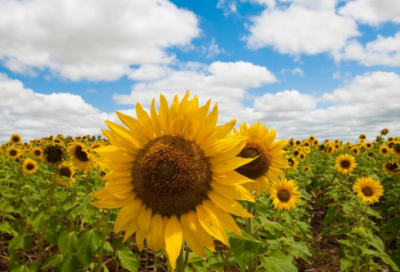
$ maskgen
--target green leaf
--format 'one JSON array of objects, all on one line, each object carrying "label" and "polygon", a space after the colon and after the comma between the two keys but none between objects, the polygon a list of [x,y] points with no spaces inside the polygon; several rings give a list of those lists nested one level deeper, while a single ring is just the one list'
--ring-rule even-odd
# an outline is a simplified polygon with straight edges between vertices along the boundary
[{"label": "green leaf", "polygon": [[46,221],[50,219],[50,215],[46,213],[42,212],[35,212],[31,215],[30,220],[31,218],[31,224],[34,230],[37,231],[41,230],[43,227]]},{"label": "green leaf", "polygon": [[41,269],[44,270],[50,267],[54,267],[55,266],[63,261],[63,255],[61,254],[56,254],[56,255],[48,257],[45,261]]},{"label": "green leaf", "polygon": [[193,263],[193,267],[194,267],[196,271],[201,272],[207,272],[207,263],[203,261],[201,261],[199,262]]},{"label": "green leaf", "polygon": [[400,217],[394,217],[390,219],[384,224],[382,231],[384,232],[388,232],[400,230]]},{"label": "green leaf", "polygon": [[28,263],[30,264],[20,265],[19,264],[17,265],[12,267],[11,272],[37,272],[37,264],[35,263]]},{"label": "green leaf", "polygon": [[77,255],[68,255],[68,256],[63,264],[61,272],[76,272],[79,266],[79,262],[76,256]]},{"label": "green leaf", "polygon": [[136,257],[131,250],[127,247],[125,246],[120,249],[116,251],[116,253],[121,263],[121,266],[126,269],[132,272],[137,272],[140,265],[140,262],[137,255]]},{"label": "green leaf", "polygon": [[285,227],[277,222],[270,221],[266,219],[263,219],[262,222],[264,222],[260,225],[260,229],[262,227],[269,227],[279,230],[284,230],[285,228]]},{"label": "green leaf", "polygon": [[252,255],[256,252],[259,247],[259,243],[256,243],[251,241],[234,238],[231,237],[229,240],[230,246],[231,244],[231,249],[235,255],[237,262],[242,270],[242,271],[246,271],[246,267],[248,262]]},{"label": "green leaf", "polygon": [[380,237],[376,236],[373,237],[369,240],[369,244],[376,248],[379,252],[383,253],[385,252],[384,245],[384,244]]},{"label": "green leaf", "polygon": [[349,271],[354,265],[354,258],[349,256],[344,256],[341,260],[340,267],[342,272],[343,271]]},{"label": "green leaf", "polygon": [[391,267],[392,271],[396,271],[396,272],[400,271],[398,267],[394,261],[386,254],[385,253],[381,253],[379,256],[382,260],[384,262]]},{"label": "green leaf", "polygon": [[[396,264],[399,269],[400,265],[400,249],[398,250],[394,250],[391,257],[392,261]],[[389,268],[389,272],[393,272],[394,271],[390,266]]]},{"label": "green leaf", "polygon": [[15,231],[10,225],[8,221],[4,221],[0,223],[0,232],[4,232],[10,234],[14,236],[17,236],[18,234],[19,233]]},{"label": "green leaf", "polygon": [[245,232],[241,230],[242,236],[238,235],[237,234],[233,232],[227,231],[227,236],[230,237],[242,240],[252,241],[253,242],[258,242],[256,243],[260,242],[258,241],[252,236]]},{"label": "green leaf", "polygon": [[269,272],[296,272],[298,271],[296,267],[290,262],[289,262],[284,254],[278,250],[273,252],[270,256],[266,257],[264,255],[260,255],[260,259],[261,263],[265,269]]},{"label": "green leaf", "polygon": [[74,254],[77,248],[77,240],[76,233],[74,232],[63,231],[60,235],[58,239],[58,244],[60,252],[64,254]]},{"label": "green leaf", "polygon": [[14,250],[19,249],[26,248],[30,245],[32,238],[30,235],[26,234],[19,234],[19,235],[15,237],[10,241],[8,249],[10,255],[13,255],[14,251]]},{"label": "green leaf", "polygon": [[93,252],[95,252],[98,247],[99,247],[101,243],[102,235],[100,231],[96,229],[91,229],[93,230],[86,230],[81,233],[79,238],[78,241],[78,252],[77,257],[78,259],[85,268],[87,268],[90,263],[92,259]]}]

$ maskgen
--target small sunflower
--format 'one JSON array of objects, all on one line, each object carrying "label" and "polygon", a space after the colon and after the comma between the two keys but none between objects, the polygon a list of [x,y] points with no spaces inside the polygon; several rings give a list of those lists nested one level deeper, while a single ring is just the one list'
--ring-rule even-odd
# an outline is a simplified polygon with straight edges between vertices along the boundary
[{"label": "small sunflower", "polygon": [[395,141],[400,141],[400,136],[396,136],[395,139]]},{"label": "small sunflower", "polygon": [[385,173],[393,175],[399,175],[400,173],[400,164],[397,162],[393,161],[389,161],[382,166]]},{"label": "small sunflower", "polygon": [[318,149],[321,151],[325,151],[326,146],[324,145],[326,144],[323,144],[319,145]]},{"label": "small sunflower", "polygon": [[365,142],[365,139],[359,139],[359,143],[362,144],[366,143]]},{"label": "small sunflower", "polygon": [[39,168],[37,162],[29,158],[26,158],[24,161],[22,166],[22,170],[24,173],[31,174],[36,173]]},{"label": "small sunflower", "polygon": [[43,154],[43,152],[41,148],[39,147],[34,147],[31,152],[32,156],[37,159],[41,159]]},{"label": "small sunflower", "polygon": [[300,202],[300,193],[294,181],[292,180],[287,181],[285,177],[283,179],[278,181],[274,181],[271,188],[271,194],[269,198],[273,200],[274,208],[280,210],[284,209],[289,210],[296,208],[296,204]]},{"label": "small sunflower", "polygon": [[387,135],[389,132],[390,131],[386,128],[382,130],[381,133],[383,135]]},{"label": "small sunflower", "polygon": [[325,155],[329,156],[333,154],[334,152],[335,154],[335,149],[333,144],[329,144],[328,146],[327,144],[325,151]]},{"label": "small sunflower", "polygon": [[335,139],[334,142],[334,144],[339,144],[340,142],[340,140],[339,139]]},{"label": "small sunflower", "polygon": [[303,146],[306,147],[310,147],[311,146],[311,142],[308,140],[306,140],[303,142]]},{"label": "small sunflower", "polygon": [[312,142],[315,140],[315,136],[311,135],[309,138],[309,141]]},{"label": "small sunflower", "polygon": [[43,151],[43,155],[47,164],[54,167],[58,167],[64,160],[65,149],[63,146],[56,144],[50,144],[45,147]]},{"label": "small sunflower", "polygon": [[304,147],[304,149],[303,149],[306,154],[307,152],[307,154],[311,152],[310,148],[308,147]]},{"label": "small sunflower", "polygon": [[335,143],[334,146],[335,150],[339,150],[341,146],[340,145],[339,143]]},{"label": "small sunflower", "polygon": [[303,168],[305,172],[309,173],[311,170],[311,168],[307,166],[304,166]]},{"label": "small sunflower", "polygon": [[379,181],[377,181],[370,177],[361,177],[363,178],[358,178],[356,182],[353,187],[354,191],[355,192],[356,192],[358,197],[365,203],[369,202],[371,203],[375,202],[379,202],[379,197],[381,197],[382,196],[384,191],[382,186]]},{"label": "small sunflower", "polygon": [[374,146],[375,145],[371,142],[367,142],[365,145],[366,148],[368,149],[372,149]]},{"label": "small sunflower", "polygon": [[86,171],[92,168],[92,159],[90,154],[86,149],[84,145],[76,141],[70,143],[68,148],[70,159],[71,162],[80,170],[85,172]]},{"label": "small sunflower", "polygon": [[325,139],[324,143],[327,144],[331,143],[332,142],[328,139]]},{"label": "small sunflower", "polygon": [[80,136],[76,136],[75,138],[77,141],[81,141],[82,139],[82,137]]},{"label": "small sunflower", "polygon": [[353,171],[357,166],[357,162],[356,164],[355,159],[353,156],[346,154],[340,154],[336,159],[336,163],[335,168],[336,166],[337,171],[343,174],[347,174],[353,172]]},{"label": "small sunflower", "polygon": [[393,148],[395,144],[394,140],[390,141],[388,141],[386,142],[386,146],[390,149],[392,149]]},{"label": "small sunflower", "polygon": [[90,148],[90,150],[93,150],[97,148],[102,146],[102,143],[100,142],[94,142],[96,143],[91,143]]},{"label": "small sunflower", "polygon": [[319,140],[315,139],[313,142],[314,145],[317,146],[319,145]]},{"label": "small sunflower", "polygon": [[291,154],[295,157],[298,157],[301,151],[300,149],[300,151],[296,148],[293,152],[293,154]]},{"label": "small sunflower", "polygon": [[53,142],[57,144],[63,145],[64,143],[63,139],[61,139],[57,137],[53,139]]},{"label": "small sunflower", "polygon": [[383,140],[381,136],[377,136],[376,138],[376,142],[380,142],[378,143],[383,142]]},{"label": "small sunflower", "polygon": [[19,157],[20,155],[20,150],[16,148],[13,146],[9,146],[6,150],[7,157],[10,159],[15,159]]},{"label": "small sunflower", "polygon": [[295,142],[296,146],[302,145],[300,144],[302,143],[301,140],[296,140]]},{"label": "small sunflower", "polygon": [[288,168],[293,170],[296,169],[299,163],[294,157],[290,157],[288,158],[287,159],[289,168],[288,166]]},{"label": "small sunflower", "polygon": [[10,138],[10,142],[14,144],[17,144],[21,143],[22,139],[21,141],[21,136],[18,134],[12,134]]},{"label": "small sunflower", "polygon": [[394,144],[391,152],[396,158],[400,158],[400,142],[395,142],[395,144]]},{"label": "small sunflower", "polygon": [[359,137],[360,140],[365,140],[367,138],[365,134],[361,134]]},{"label": "small sunflower", "polygon": [[61,185],[65,187],[69,187],[75,180],[74,176],[75,172],[72,165],[71,164],[67,162],[63,162],[60,166],[59,172],[56,177],[56,181]]},{"label": "small sunflower", "polygon": [[386,146],[383,145],[381,146],[380,147],[379,153],[383,156],[387,156],[390,152],[389,148]]},{"label": "small sunflower", "polygon": [[299,156],[298,156],[301,161],[305,161],[306,159],[306,153],[302,152],[300,152]]},{"label": "small sunflower", "polygon": [[355,146],[353,146],[351,150],[351,151],[353,154],[354,155],[359,155],[360,154],[360,150],[359,147]]}]

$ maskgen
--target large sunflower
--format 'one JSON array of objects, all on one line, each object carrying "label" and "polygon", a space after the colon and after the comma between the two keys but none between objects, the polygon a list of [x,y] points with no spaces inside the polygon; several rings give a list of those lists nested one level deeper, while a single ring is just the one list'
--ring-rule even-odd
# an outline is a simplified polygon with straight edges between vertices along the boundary
[{"label": "large sunflower", "polygon": [[392,152],[391,152],[396,158],[400,158],[400,142],[395,142],[394,146],[393,144]]},{"label": "large sunflower", "polygon": [[205,106],[199,107],[197,97],[190,100],[188,91],[181,102],[176,95],[170,108],[164,96],[160,95],[161,104],[158,115],[153,98],[149,115],[137,102],[136,109],[137,119],[119,112],[116,113],[126,128],[108,121],[105,122],[111,131],[101,130],[113,145],[96,148],[96,152],[101,158],[94,158],[98,164],[113,171],[104,178],[111,182],[103,189],[91,195],[101,201],[91,203],[96,207],[110,209],[123,207],[118,214],[114,227],[114,233],[126,228],[125,241],[136,232],[136,241],[141,252],[143,248],[143,240],[147,239],[147,244],[152,251],[164,250],[168,256],[173,270],[182,247],[183,238],[196,255],[206,257],[204,247],[215,252],[212,236],[229,246],[225,228],[240,235],[242,234],[230,214],[246,217],[252,217],[236,200],[254,201],[253,197],[241,184],[253,181],[233,171],[237,168],[255,160],[236,157],[246,144],[246,137],[241,136],[225,138],[235,125],[235,120],[217,127],[218,109],[217,104],[208,116],[210,99]]},{"label": "large sunflower", "polygon": [[354,157],[348,154],[340,154],[336,159],[336,163],[335,168],[336,166],[337,171],[343,174],[347,174],[353,172],[353,171],[357,166],[357,164]]},{"label": "large sunflower", "polygon": [[274,181],[271,188],[271,193],[270,198],[273,200],[274,208],[280,210],[285,209],[290,210],[296,208],[296,204],[300,202],[300,193],[294,181],[292,180],[287,181],[285,177],[282,180]]},{"label": "large sunflower", "polygon": [[22,167],[22,171],[28,174],[34,174],[39,168],[37,162],[29,158],[26,158],[23,163]]},{"label": "large sunflower", "polygon": [[15,159],[19,157],[21,153],[20,154],[20,150],[12,146],[9,146],[6,150],[7,157],[10,159]]},{"label": "large sunflower", "polygon": [[14,144],[17,144],[21,143],[22,139],[21,141],[21,136],[18,134],[12,134],[10,138],[10,142]]},{"label": "large sunflower", "polygon": [[276,135],[276,129],[269,130],[264,123],[260,128],[260,121],[259,121],[253,125],[248,126],[244,123],[240,125],[240,131],[234,129],[234,136],[247,136],[246,144],[238,156],[244,158],[256,158],[255,160],[236,169],[237,172],[256,182],[254,183],[247,183],[243,185],[251,192],[255,191],[257,196],[261,195],[263,188],[265,192],[269,192],[270,188],[270,181],[279,180],[278,176],[284,177],[284,172],[280,169],[284,168],[288,168],[288,162],[284,155],[287,152],[282,149],[288,144],[285,139],[274,142]]},{"label": "large sunflower", "polygon": [[85,146],[81,143],[74,141],[69,144],[68,148],[70,159],[70,160],[78,169],[82,171],[86,171],[92,168],[92,161],[90,153],[86,150]]},{"label": "large sunflower", "polygon": [[61,185],[65,187],[67,187],[71,185],[75,180],[74,176],[75,172],[72,165],[71,164],[67,162],[63,162],[60,166],[59,172],[58,173],[56,177],[56,181]]},{"label": "large sunflower", "polygon": [[398,162],[394,161],[390,161],[382,165],[382,167],[385,172],[385,173],[393,175],[399,175],[400,173],[400,164]]},{"label": "large sunflower", "polygon": [[356,192],[358,197],[364,202],[369,202],[371,203],[375,202],[379,202],[379,197],[383,195],[383,190],[382,186],[379,181],[377,181],[370,177],[361,177],[363,178],[358,178],[356,182],[353,186],[354,192]]}]

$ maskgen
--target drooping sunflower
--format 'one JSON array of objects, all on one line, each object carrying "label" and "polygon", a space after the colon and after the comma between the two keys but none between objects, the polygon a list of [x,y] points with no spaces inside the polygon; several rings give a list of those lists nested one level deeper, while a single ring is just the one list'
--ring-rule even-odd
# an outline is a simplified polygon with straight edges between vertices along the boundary
[{"label": "drooping sunflower", "polygon": [[22,171],[28,174],[34,174],[39,168],[37,162],[29,158],[26,158],[23,163],[22,167]]},{"label": "drooping sunflower", "polygon": [[78,169],[84,172],[92,168],[92,159],[91,155],[83,144],[76,141],[69,143],[68,149],[70,160]]},{"label": "drooping sunflower", "polygon": [[299,163],[294,157],[289,157],[288,159],[287,157],[288,164],[288,168],[293,170],[296,169]]},{"label": "drooping sunflower", "polygon": [[351,151],[353,154],[354,155],[359,155],[360,154],[360,150],[359,147],[355,146],[353,146],[351,150]]},{"label": "drooping sunflower", "polygon": [[400,164],[398,162],[394,161],[390,161],[382,165],[383,169],[385,172],[385,173],[393,175],[399,175],[400,173]]},{"label": "drooping sunflower", "polygon": [[248,126],[245,122],[240,125],[240,131],[234,129],[234,135],[249,137],[246,141],[246,144],[243,149],[238,155],[238,157],[247,158],[256,158],[255,160],[236,169],[237,172],[246,177],[255,181],[255,183],[247,183],[243,185],[251,192],[255,191],[257,196],[261,195],[263,188],[265,192],[269,192],[270,186],[270,182],[274,180],[279,180],[278,176],[284,176],[283,169],[288,167],[288,163],[284,156],[286,152],[283,149],[287,143],[285,139],[274,142],[276,135],[276,129],[269,130],[264,123],[260,128],[260,121],[259,121],[253,125]]},{"label": "drooping sunflower", "polygon": [[75,171],[73,167],[70,163],[66,162],[64,162],[58,167],[60,168],[58,173],[56,177],[56,181],[61,185],[65,187],[69,187],[74,181],[75,183],[75,179],[74,177]]},{"label": "drooping sunflower", "polygon": [[392,149],[393,148],[395,144],[394,140],[390,141],[388,141],[386,142],[386,146],[390,149]]},{"label": "drooping sunflower", "polygon": [[326,146],[324,145],[326,144],[323,144],[319,145],[318,149],[321,151],[325,151]]},{"label": "drooping sunflower", "polygon": [[381,135],[387,135],[389,132],[390,131],[386,128],[381,131]]},{"label": "drooping sunflower", "polygon": [[369,202],[371,203],[375,202],[379,202],[379,197],[381,197],[382,196],[384,191],[382,186],[379,181],[377,181],[370,177],[361,177],[363,178],[358,178],[356,182],[353,187],[354,191],[355,192],[356,192],[358,197],[365,203]]},{"label": "drooping sunflower", "polygon": [[19,157],[21,153],[19,152],[21,151],[13,146],[9,146],[6,150],[7,157],[10,159],[15,159]]},{"label": "drooping sunflower", "polygon": [[311,171],[310,167],[306,166],[305,166],[302,168],[306,171],[305,172],[309,173]]},{"label": "drooping sunflower", "polygon": [[274,207],[275,209],[280,210],[284,209],[289,210],[296,208],[296,204],[300,202],[300,193],[294,181],[292,180],[287,181],[285,177],[282,180],[274,181],[271,188],[271,193],[270,197],[273,201]]},{"label": "drooping sunflower", "polygon": [[390,152],[388,147],[383,145],[381,146],[380,147],[379,153],[383,156],[387,156]]},{"label": "drooping sunflower", "polygon": [[342,173],[343,174],[347,174],[353,172],[353,171],[357,166],[357,164],[354,157],[348,154],[342,154],[337,157],[335,162],[336,162],[335,166],[338,172]]},{"label": "drooping sunflower", "polygon": [[252,217],[236,200],[254,201],[253,197],[241,184],[253,181],[233,171],[241,166],[252,162],[255,158],[247,159],[236,157],[246,145],[246,137],[242,136],[225,138],[235,125],[235,120],[217,127],[218,109],[217,104],[208,115],[210,100],[203,106],[199,108],[197,97],[190,100],[188,91],[180,103],[176,95],[170,108],[164,96],[160,95],[160,108],[157,114],[154,98],[151,105],[150,116],[138,102],[136,108],[137,119],[119,112],[116,113],[125,127],[106,121],[110,131],[102,130],[112,145],[97,148],[95,152],[101,156],[95,159],[98,164],[113,171],[104,178],[110,182],[101,190],[91,196],[102,200],[92,203],[95,207],[110,209],[121,208],[114,225],[114,233],[126,228],[125,241],[136,232],[136,241],[141,252],[143,248],[143,240],[147,239],[147,245],[155,252],[162,249],[166,252],[173,269],[182,247],[183,238],[196,255],[206,257],[204,248],[215,251],[211,235],[229,246],[225,228],[240,235],[242,234],[230,214],[246,217]]},{"label": "drooping sunflower", "polygon": [[20,135],[18,134],[12,134],[10,138],[10,143],[17,144],[21,143],[22,140]]},{"label": "drooping sunflower", "polygon": [[400,158],[400,142],[395,142],[395,144],[394,144],[391,152],[396,158]]},{"label": "drooping sunflower", "polygon": [[41,159],[43,154],[42,148],[38,147],[34,147],[31,151],[32,156],[37,159]]},{"label": "drooping sunflower", "polygon": [[50,144],[46,146],[45,146],[43,150],[43,155],[47,164],[53,166],[53,167],[57,167],[64,161],[65,149],[63,146],[56,144]]},{"label": "drooping sunflower", "polygon": [[319,145],[319,140],[315,139],[313,142],[314,145],[317,146]]},{"label": "drooping sunflower", "polygon": [[367,138],[365,134],[361,134],[359,137],[360,140],[366,140],[366,138]]}]

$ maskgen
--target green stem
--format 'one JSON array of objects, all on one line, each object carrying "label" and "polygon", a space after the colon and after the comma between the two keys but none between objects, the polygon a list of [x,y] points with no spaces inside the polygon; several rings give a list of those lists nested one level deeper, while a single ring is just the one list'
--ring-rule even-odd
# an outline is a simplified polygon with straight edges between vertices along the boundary
[{"label": "green stem", "polygon": [[101,268],[102,259],[103,255],[103,250],[106,238],[107,238],[109,221],[110,219],[111,211],[109,210],[107,210],[107,214],[105,222],[103,222],[103,235],[101,244],[99,254],[98,261],[94,271],[97,272],[99,272]]},{"label": "green stem", "polygon": [[182,243],[181,250],[179,255],[176,261],[176,271],[179,272],[183,272],[185,271],[184,262],[185,264],[184,255],[184,243]]},{"label": "green stem", "polygon": [[[252,222],[252,218],[246,218],[246,232],[250,235],[252,235],[252,228],[253,230]],[[254,266],[254,261],[253,256],[249,259],[248,266],[248,272],[253,272]],[[252,214],[252,209],[248,202],[247,209],[248,213]]]}]

